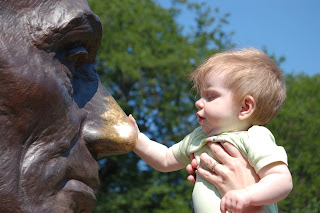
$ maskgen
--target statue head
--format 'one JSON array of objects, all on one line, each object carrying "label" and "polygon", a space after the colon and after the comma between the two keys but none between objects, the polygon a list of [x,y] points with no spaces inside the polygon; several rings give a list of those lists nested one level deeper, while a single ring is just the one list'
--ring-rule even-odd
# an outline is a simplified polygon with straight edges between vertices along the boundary
[{"label": "statue head", "polygon": [[96,72],[96,55],[100,44],[102,32],[100,19],[90,9],[87,2],[83,0],[1,0],[0,5],[0,147],[0,212],[92,212],[96,199],[94,193],[99,184],[97,160],[102,157],[129,152],[133,149],[137,136],[133,127],[122,110],[108,92],[102,85]]}]

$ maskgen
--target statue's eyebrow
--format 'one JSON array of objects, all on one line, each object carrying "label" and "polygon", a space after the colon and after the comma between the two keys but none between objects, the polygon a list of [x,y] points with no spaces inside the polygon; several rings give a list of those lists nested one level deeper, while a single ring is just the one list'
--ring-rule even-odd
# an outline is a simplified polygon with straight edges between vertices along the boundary
[{"label": "statue's eyebrow", "polygon": [[40,49],[54,51],[64,48],[74,44],[76,42],[80,42],[94,47],[100,44],[102,33],[102,28],[101,23],[98,17],[92,13],[79,13],[79,14],[66,23],[61,26],[52,26],[45,30],[46,32],[41,35],[37,34],[35,38],[33,35],[33,41],[36,46]]}]

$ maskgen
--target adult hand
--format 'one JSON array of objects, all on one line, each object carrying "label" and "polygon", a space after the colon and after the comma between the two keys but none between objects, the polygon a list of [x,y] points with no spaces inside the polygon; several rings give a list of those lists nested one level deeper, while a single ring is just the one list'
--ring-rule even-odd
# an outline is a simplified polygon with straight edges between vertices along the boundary
[{"label": "adult hand", "polygon": [[[243,189],[249,186],[258,182],[259,178],[252,167],[250,166],[248,162],[236,148],[231,144],[227,142],[215,143],[216,142],[211,142],[207,144],[213,153],[219,160],[222,163],[219,163],[211,157],[206,153],[202,153],[200,156],[200,160],[209,168],[211,168],[210,172],[201,166],[197,165],[197,163],[193,156],[190,157],[194,159],[186,168],[189,174],[188,179],[194,185],[196,178],[195,173],[195,169],[197,169],[197,174],[211,183],[215,185],[219,192],[222,197],[230,190]],[[252,207],[247,208],[245,212],[263,212],[263,207]]]},{"label": "adult hand", "polygon": [[186,168],[187,172],[188,170],[189,175],[187,179],[188,179],[190,183],[195,184],[196,180],[196,175],[195,171],[198,165],[197,164],[196,160],[194,156],[194,154],[191,154],[190,158],[192,159],[191,164],[188,164]]},{"label": "adult hand", "polygon": [[227,191],[238,189],[242,189],[259,181],[259,177],[258,176],[248,162],[236,148],[231,144],[227,142],[217,143],[212,142],[207,144],[213,153],[219,160],[222,163],[216,164],[217,161],[215,160],[206,153],[202,153],[200,156],[200,160],[209,168],[213,168],[213,170],[209,171],[200,166],[197,167],[198,173],[201,177],[207,180],[216,186],[222,196],[224,196]]}]

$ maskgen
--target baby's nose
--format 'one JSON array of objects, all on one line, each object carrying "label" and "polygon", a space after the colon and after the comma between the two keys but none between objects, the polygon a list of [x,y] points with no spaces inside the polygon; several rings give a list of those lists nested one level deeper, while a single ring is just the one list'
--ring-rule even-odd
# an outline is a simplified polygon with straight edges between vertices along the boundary
[{"label": "baby's nose", "polygon": [[197,101],[196,101],[195,105],[198,109],[202,109],[204,106],[203,99],[201,98]]}]

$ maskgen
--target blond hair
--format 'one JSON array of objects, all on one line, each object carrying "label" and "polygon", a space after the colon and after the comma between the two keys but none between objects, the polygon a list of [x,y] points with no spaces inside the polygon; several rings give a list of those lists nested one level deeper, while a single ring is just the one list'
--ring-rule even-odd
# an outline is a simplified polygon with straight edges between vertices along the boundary
[{"label": "blond hair", "polygon": [[275,63],[263,52],[253,48],[236,51],[232,51],[216,54],[212,56],[203,63],[190,75],[190,79],[193,83],[195,88],[199,93],[202,89],[202,82],[208,73],[217,72],[226,72],[225,84],[233,93],[235,103],[240,103],[246,95],[251,95],[255,100],[256,104],[256,108],[250,119],[253,125],[264,125],[267,123],[277,115],[286,97],[286,89],[284,75]]}]

